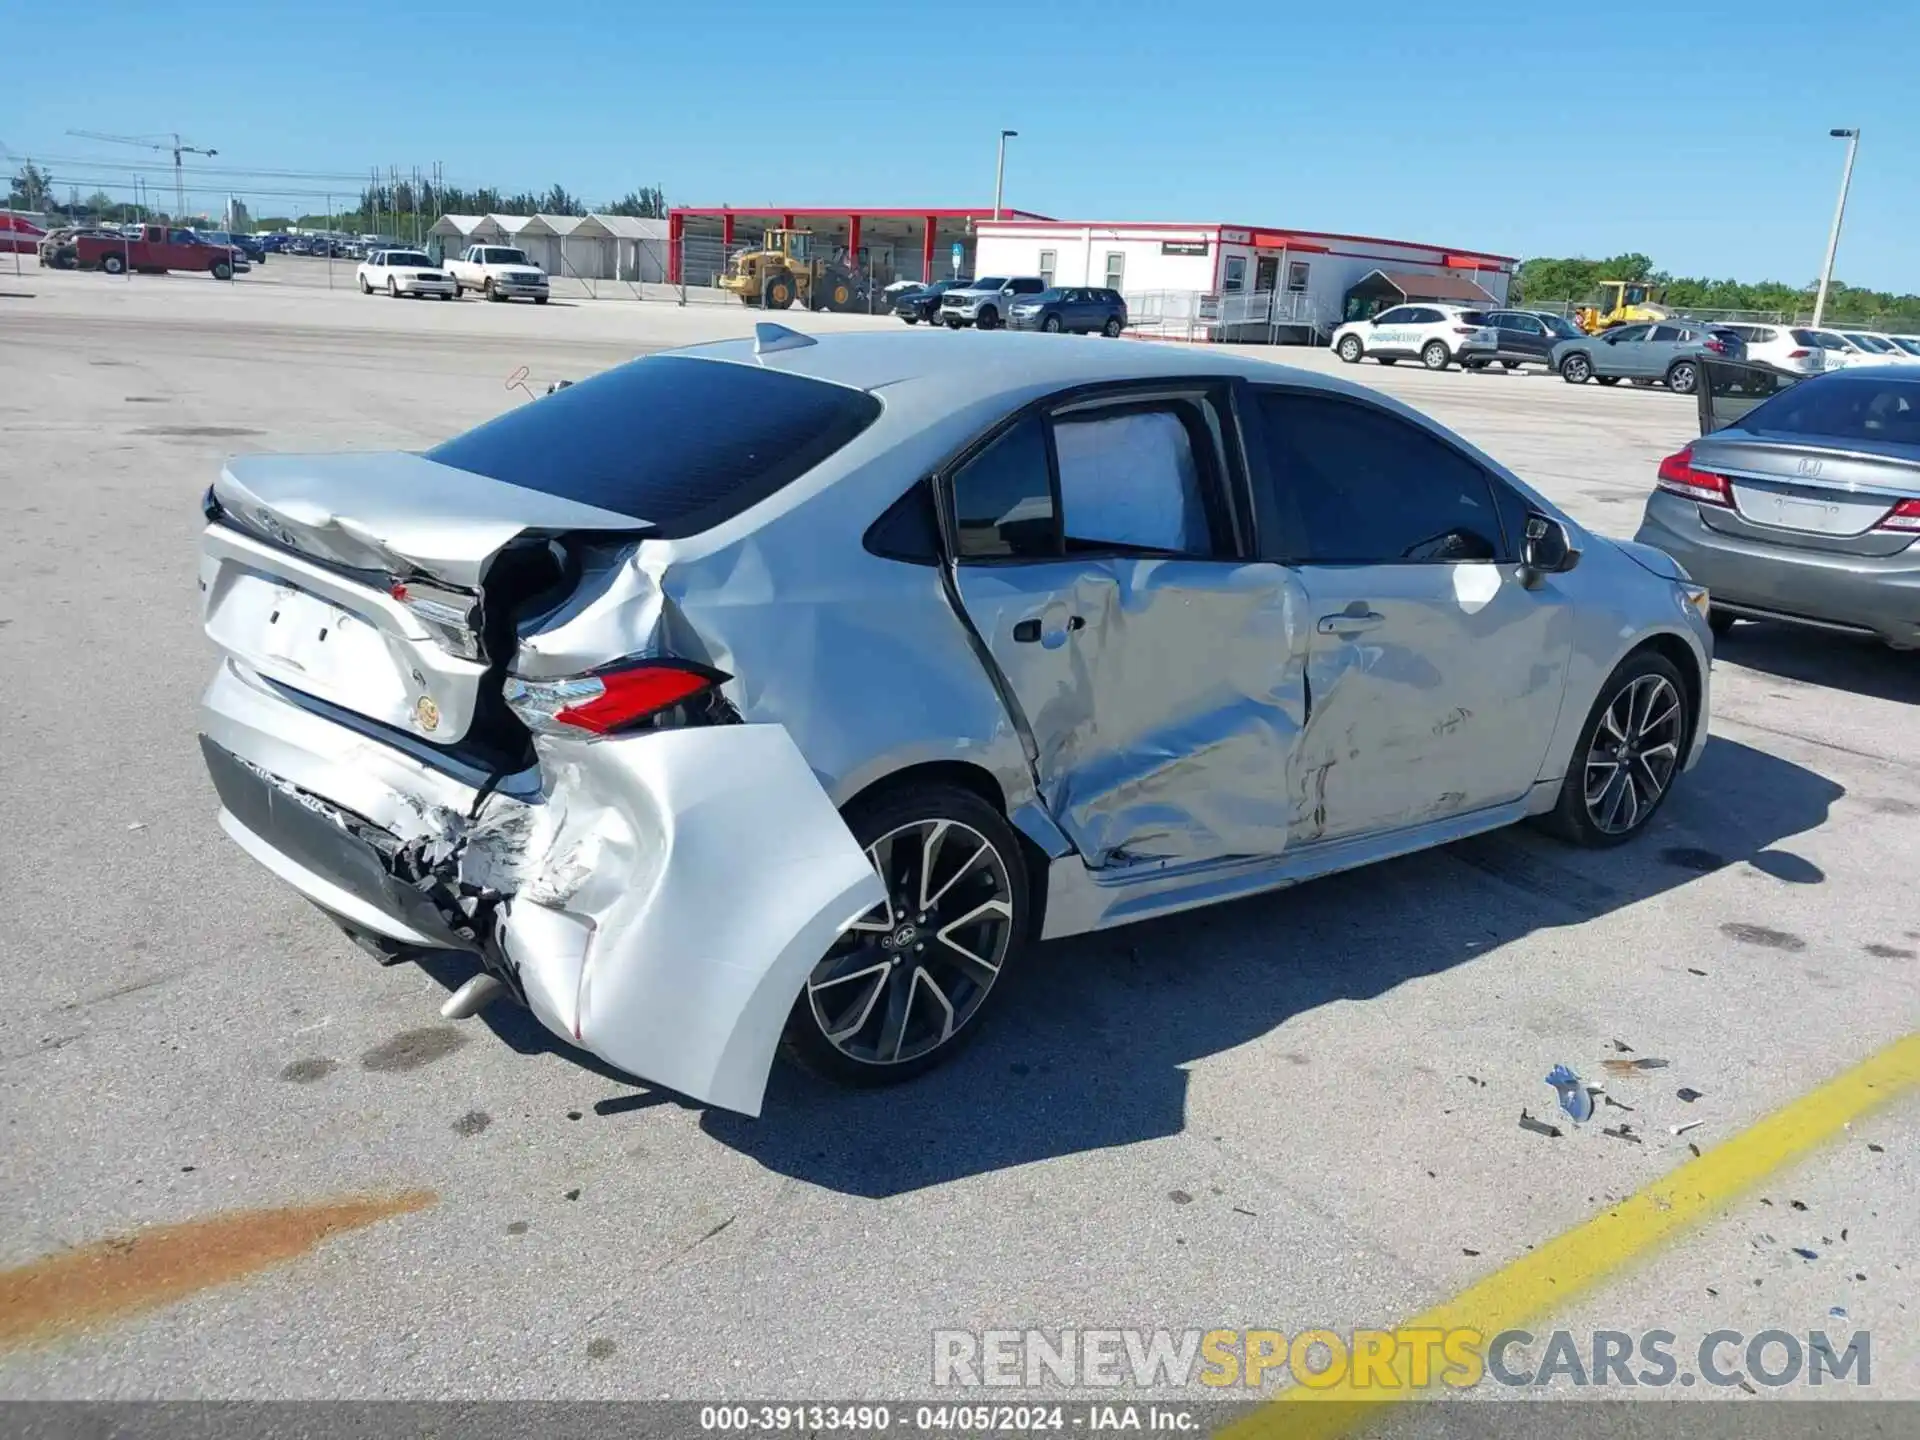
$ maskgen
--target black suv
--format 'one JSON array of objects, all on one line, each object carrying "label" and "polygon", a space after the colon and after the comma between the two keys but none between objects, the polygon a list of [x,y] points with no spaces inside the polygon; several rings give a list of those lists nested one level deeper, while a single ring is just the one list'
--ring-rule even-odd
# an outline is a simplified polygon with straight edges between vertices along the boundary
[{"label": "black suv", "polygon": [[1053,287],[1033,296],[1020,298],[1010,307],[1007,324],[1013,329],[1076,333],[1100,333],[1117,338],[1126,327],[1129,318],[1125,301],[1118,292],[1110,289],[1085,287]]},{"label": "black suv", "polygon": [[934,323],[940,304],[940,298],[947,290],[966,288],[972,284],[971,279],[953,278],[938,281],[900,292],[893,301],[893,313],[909,325],[923,322]]},{"label": "black suv", "polygon": [[1581,338],[1583,332],[1562,316],[1507,308],[1485,312],[1475,321],[1497,331],[1498,347],[1494,355],[1485,359],[1476,358],[1467,368],[1485,368],[1496,361],[1511,371],[1528,362],[1552,369],[1551,355],[1554,347],[1564,340]]}]

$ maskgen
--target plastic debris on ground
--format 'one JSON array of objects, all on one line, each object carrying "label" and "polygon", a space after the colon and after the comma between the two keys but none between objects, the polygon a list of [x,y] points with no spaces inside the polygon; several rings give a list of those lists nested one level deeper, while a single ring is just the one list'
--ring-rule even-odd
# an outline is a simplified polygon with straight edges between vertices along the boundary
[{"label": "plastic debris on ground", "polygon": [[1670,1134],[1677,1137],[1703,1125],[1705,1121],[1691,1121],[1669,1126]]},{"label": "plastic debris on ground", "polygon": [[1563,1133],[1558,1127],[1535,1118],[1523,1107],[1518,1124],[1523,1130],[1553,1138],[1560,1138]]},{"label": "plastic debris on ground", "polygon": [[1619,1126],[1604,1128],[1601,1133],[1607,1137],[1614,1138],[1636,1144],[1643,1144],[1640,1136],[1634,1132],[1632,1126],[1627,1122],[1622,1122]]},{"label": "plastic debris on ground", "polygon": [[1631,1076],[1643,1071],[1667,1068],[1670,1062],[1664,1059],[1646,1057],[1630,1060],[1609,1057],[1602,1062],[1608,1073],[1619,1076]]},{"label": "plastic debris on ground", "polygon": [[1566,1064],[1557,1064],[1545,1078],[1545,1082],[1554,1087],[1560,1107],[1575,1123],[1583,1123],[1592,1117],[1593,1109],[1593,1095],[1575,1073]]},{"label": "plastic debris on ground", "polygon": [[1676,1093],[1677,1098],[1684,1102],[1691,1103],[1703,1097],[1703,1093],[1688,1087],[1681,1087]]}]

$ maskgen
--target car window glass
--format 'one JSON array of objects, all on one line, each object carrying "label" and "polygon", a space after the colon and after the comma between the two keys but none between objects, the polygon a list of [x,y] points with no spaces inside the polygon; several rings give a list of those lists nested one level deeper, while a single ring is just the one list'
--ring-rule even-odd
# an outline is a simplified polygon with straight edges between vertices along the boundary
[{"label": "car window glass", "polygon": [[1375,317],[1375,324],[1398,324],[1409,323],[1412,313],[1411,307],[1395,307]]},{"label": "car window glass", "polygon": [[1604,338],[1614,344],[1636,342],[1646,339],[1648,331],[1647,326],[1629,326],[1606,332]]},{"label": "car window glass", "polygon": [[1742,428],[1756,433],[1920,445],[1920,380],[1883,379],[1872,370],[1839,371],[1830,377],[1799,385],[1762,403],[1738,421]]},{"label": "car window glass", "polygon": [[952,486],[957,552],[962,558],[995,558],[1053,556],[1059,553],[1044,422],[1034,414],[1010,427],[964,464],[953,476]]},{"label": "car window glass", "polygon": [[1656,342],[1671,342],[1683,338],[1683,332],[1677,327],[1669,325],[1661,325],[1654,328],[1649,338]]},{"label": "car window glass", "polygon": [[1443,317],[1441,313],[1430,308],[1414,308],[1410,314],[1410,318],[1413,323],[1425,324],[1439,322]]},{"label": "car window glass", "polygon": [[1212,549],[1200,471],[1186,424],[1171,410],[1157,409],[1060,419],[1054,427],[1066,551],[1116,548],[1185,554],[1210,554]]},{"label": "car window glass", "polygon": [[1282,505],[1298,518],[1297,561],[1308,564],[1378,564],[1496,560],[1506,552],[1490,479],[1478,464],[1440,438],[1406,420],[1364,404],[1290,392],[1267,391],[1259,398],[1267,441]]}]

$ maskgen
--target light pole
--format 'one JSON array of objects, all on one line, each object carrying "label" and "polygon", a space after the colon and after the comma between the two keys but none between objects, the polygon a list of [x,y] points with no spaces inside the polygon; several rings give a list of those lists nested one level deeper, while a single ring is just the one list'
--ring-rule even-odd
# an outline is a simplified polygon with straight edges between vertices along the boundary
[{"label": "light pole", "polygon": [[1822,324],[1852,172],[1860,134],[1857,128],[1834,128],[1829,131],[1831,137],[1848,139],[1848,145],[1839,197],[1830,233],[1812,321],[1813,328],[1818,329]]},{"label": "light pole", "polygon": [[1016,130],[1003,129],[999,134],[998,154],[994,197],[993,218],[996,222],[1001,219],[1006,141],[1010,138],[1015,138],[1018,134]]}]

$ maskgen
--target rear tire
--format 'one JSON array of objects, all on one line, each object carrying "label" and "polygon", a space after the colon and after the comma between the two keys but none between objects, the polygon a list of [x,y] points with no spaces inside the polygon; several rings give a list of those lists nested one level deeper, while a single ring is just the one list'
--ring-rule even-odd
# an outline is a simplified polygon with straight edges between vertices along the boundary
[{"label": "rear tire", "polygon": [[1452,357],[1444,342],[1436,340],[1428,343],[1421,352],[1421,359],[1424,366],[1431,371],[1443,371],[1449,367]]},{"label": "rear tire", "polygon": [[1692,742],[1692,716],[1687,713],[1685,686],[1676,665],[1658,652],[1643,650],[1627,656],[1602,685],[1571,756],[1557,805],[1540,820],[1544,827],[1569,842],[1591,848],[1607,848],[1624,843],[1642,831],[1669,794]]},{"label": "rear tire", "polygon": [[1111,316],[1103,327],[1102,332],[1107,338],[1118,338],[1122,333],[1124,327],[1118,316]]},{"label": "rear tire", "polygon": [[888,885],[888,898],[849,927],[810,973],[785,1027],[785,1050],[804,1068],[841,1084],[864,1087],[902,1083],[946,1061],[977,1033],[983,1012],[1006,989],[1009,966],[1016,969],[1029,931],[1029,883],[1019,838],[1003,817],[977,795],[950,785],[911,786],[853,803],[845,821]]},{"label": "rear tire", "polygon": [[543,305],[548,304],[549,296],[545,295],[535,295],[534,300],[537,305]]},{"label": "rear tire", "polygon": [[1504,360],[1499,363],[1508,371],[1514,371],[1520,368],[1522,362],[1515,360]]},{"label": "rear tire", "polygon": [[125,259],[121,256],[109,253],[103,256],[100,263],[101,270],[105,273],[116,276],[124,273],[126,269]]},{"label": "rear tire", "polygon": [[1688,360],[1682,360],[1674,363],[1669,369],[1666,376],[1666,387],[1675,394],[1692,395],[1697,387],[1698,379],[1698,369],[1695,362]]},{"label": "rear tire", "polygon": [[1343,362],[1357,365],[1364,355],[1364,346],[1357,336],[1349,335],[1342,339],[1336,349],[1336,353]]},{"label": "rear tire", "polygon": [[919,317],[912,315],[907,315],[902,317],[904,323],[910,326],[919,324]]}]

